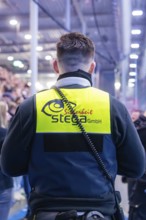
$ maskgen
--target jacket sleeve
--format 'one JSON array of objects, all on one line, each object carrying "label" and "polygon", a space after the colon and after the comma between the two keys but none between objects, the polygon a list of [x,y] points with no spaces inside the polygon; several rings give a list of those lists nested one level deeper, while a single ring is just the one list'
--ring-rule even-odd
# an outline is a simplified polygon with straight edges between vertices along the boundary
[{"label": "jacket sleeve", "polygon": [[115,144],[117,152],[118,173],[120,175],[121,175],[132,178],[139,178],[144,174],[146,165],[146,160],[144,148],[142,144],[136,129],[127,110],[125,106],[117,100],[113,98],[111,98],[111,110],[112,128],[112,132],[113,140]]},{"label": "jacket sleeve", "polygon": [[1,153],[2,144],[3,144],[6,133],[6,129],[1,127],[0,128],[0,155]]},{"label": "jacket sleeve", "polygon": [[18,108],[11,122],[9,127],[2,147],[1,156],[1,162],[2,170],[6,175],[13,176],[17,176],[26,174],[28,169],[29,157],[31,150],[31,143],[32,143],[35,126],[35,122],[34,101],[34,97],[30,97],[30,98],[24,101]]}]

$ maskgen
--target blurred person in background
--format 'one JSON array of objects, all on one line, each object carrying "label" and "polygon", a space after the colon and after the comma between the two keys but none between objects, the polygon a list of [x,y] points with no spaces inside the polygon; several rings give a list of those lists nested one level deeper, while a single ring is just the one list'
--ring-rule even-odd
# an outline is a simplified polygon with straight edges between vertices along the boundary
[{"label": "blurred person in background", "polygon": [[[40,92],[30,97],[20,104],[12,120],[2,148],[2,164],[3,172],[11,176],[16,176],[28,174],[31,189],[29,203],[33,220],[74,219],[98,219],[111,220],[116,211],[116,207],[115,196],[110,182],[104,175],[82,135],[73,116],[54,88]],[[109,94],[105,92],[92,87],[92,80],[91,75],[94,71],[95,67],[94,54],[95,56],[95,47],[93,42],[87,37],[79,33],[69,33],[62,36],[57,44],[57,56],[53,64],[54,70],[58,75],[58,79],[56,85],[68,98],[91,139],[94,143],[97,151],[101,157],[114,183],[117,174],[133,178],[137,178],[143,175],[145,168],[145,157],[144,150],[138,135],[125,106]]]},{"label": "blurred person in background", "polygon": [[22,79],[16,74],[12,73],[8,68],[4,66],[0,66],[0,98],[3,99],[9,106],[9,102],[16,102],[16,104],[19,104],[21,102],[30,95],[30,88],[26,80]]},{"label": "blurred person in background", "polygon": [[[127,179],[128,185],[129,206],[129,220],[146,220],[146,173],[145,173],[142,178],[133,180],[134,179]],[[141,110],[134,110],[131,115],[133,122],[136,128],[141,141],[146,152],[146,117]]]},{"label": "blurred person in background", "polygon": [[31,214],[30,208],[29,205],[29,198],[31,189],[30,186],[29,182],[28,175],[23,175],[22,179],[23,177],[23,186],[25,193],[27,205],[27,211],[25,217],[22,219],[20,220],[25,220],[29,219],[29,218]]},{"label": "blurred person in background", "polygon": [[[13,185],[13,181],[12,177],[9,177],[3,174],[1,170],[1,165],[0,167],[0,219],[3,220],[7,220],[8,218],[9,213],[12,203]],[[8,108],[6,103],[2,101],[0,101],[0,152],[1,150],[2,144],[4,140],[6,134],[7,122],[7,108]]]},{"label": "blurred person in background", "polygon": [[133,109],[131,113],[131,118],[133,122],[134,122],[138,119],[140,115],[143,115],[143,111],[142,111],[139,109]]},{"label": "blurred person in background", "polygon": [[[27,82],[27,81],[21,78],[16,74],[13,74],[5,65],[1,65],[0,68],[0,97],[1,101],[5,102],[8,107],[7,118],[7,120],[8,124],[9,124],[13,117],[15,113],[16,109],[21,102],[22,102],[29,96],[30,92],[30,87]],[[13,180],[13,196],[12,207],[15,203],[16,202],[20,202],[20,201],[25,199],[26,196],[26,202],[28,201],[29,191],[29,185],[27,181],[27,177],[25,176],[20,176],[18,177],[14,177]],[[26,214],[26,220],[29,213],[29,207],[28,210]],[[24,196],[23,189],[24,188],[25,195]]]}]

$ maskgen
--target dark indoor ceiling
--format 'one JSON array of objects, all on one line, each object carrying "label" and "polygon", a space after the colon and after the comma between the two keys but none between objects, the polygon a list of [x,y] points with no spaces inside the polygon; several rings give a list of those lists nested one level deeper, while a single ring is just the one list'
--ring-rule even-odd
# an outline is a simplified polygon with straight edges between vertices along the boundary
[{"label": "dark indoor ceiling", "polygon": [[[60,35],[68,31],[76,31],[83,32],[95,42],[96,48],[97,59],[101,69],[111,69],[119,59],[119,55],[117,37],[118,31],[116,27],[116,15],[117,11],[116,1],[106,0],[71,0],[43,0],[39,1],[33,1],[39,6],[38,31],[38,45],[42,46],[43,50],[38,53],[39,63],[39,72],[46,72],[50,71],[49,62],[45,60],[45,56],[48,55],[54,56],[55,50],[55,45]],[[24,36],[30,33],[30,0],[0,0],[0,32],[1,64],[6,64],[18,72],[24,72],[29,69],[30,55],[30,40],[26,40]],[[21,60],[25,64],[24,68],[13,68],[13,62],[7,62],[7,57],[11,55],[16,60]],[[70,28],[68,28],[66,19],[67,1],[70,2]],[[8,22],[12,19],[17,19],[19,23],[15,26],[11,26]]]},{"label": "dark indoor ceiling", "polygon": [[[96,48],[96,56],[97,66],[96,71],[102,74],[110,73],[113,74],[117,73],[118,77],[121,77],[123,73],[126,74],[125,81],[127,81],[128,73],[138,71],[138,78],[142,80],[146,78],[146,49],[146,0],[141,1],[139,0],[0,0],[0,65],[6,65],[12,72],[22,74],[30,70],[31,48],[31,40],[26,38],[30,32],[30,15],[31,13],[33,18],[33,13],[30,9],[30,4],[34,4],[38,6],[38,32],[37,37],[39,46],[43,47],[37,52],[38,60],[38,73],[52,73],[51,59],[55,56],[55,45],[59,37],[64,33],[72,31],[82,32],[88,36],[95,42]],[[139,16],[133,16],[132,13],[135,10],[141,10],[144,12]],[[140,29],[141,33],[137,35],[130,34],[133,29]],[[10,19],[16,19],[18,23],[15,25],[10,25]],[[137,64],[136,69],[128,66],[133,62]],[[20,60],[22,65],[14,65],[14,61]],[[137,54],[138,58],[130,58],[131,53]],[[137,48],[132,48],[131,43],[138,44]]]}]

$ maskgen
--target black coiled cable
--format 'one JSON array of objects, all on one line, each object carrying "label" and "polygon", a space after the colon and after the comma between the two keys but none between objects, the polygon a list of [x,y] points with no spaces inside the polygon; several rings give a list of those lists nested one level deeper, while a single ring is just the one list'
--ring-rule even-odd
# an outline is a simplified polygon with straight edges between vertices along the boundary
[{"label": "black coiled cable", "polygon": [[87,142],[91,149],[93,154],[99,165],[102,170],[107,178],[111,181],[113,185],[113,181],[111,177],[106,169],[104,164],[100,156],[93,143],[88,134],[85,130],[85,129],[79,119],[73,108],[69,102],[68,100],[63,93],[58,87],[54,86],[51,88],[55,89],[55,91],[59,94],[62,99],[62,100],[66,105],[76,121],[78,126]]}]

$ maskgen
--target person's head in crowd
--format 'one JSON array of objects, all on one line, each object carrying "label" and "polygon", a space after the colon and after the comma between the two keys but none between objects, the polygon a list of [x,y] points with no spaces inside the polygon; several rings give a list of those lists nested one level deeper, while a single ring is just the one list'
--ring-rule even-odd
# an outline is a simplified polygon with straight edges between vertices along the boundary
[{"label": "person's head in crowd", "polygon": [[[0,96],[2,97],[4,93],[11,94],[11,96],[12,96],[14,100],[18,97],[23,96],[22,92],[25,88],[26,81],[25,79],[21,79],[18,75],[11,72],[5,65],[1,65],[0,68]],[[7,97],[8,99],[8,96]]]},{"label": "person's head in crowd", "polygon": [[56,73],[62,74],[68,72],[73,72],[79,70],[79,69],[85,71],[89,73],[93,73],[95,68],[95,63],[94,58],[95,52],[95,48],[94,44],[89,38],[84,35],[80,33],[74,32],[63,35],[60,39],[58,43],[57,44],[57,59],[53,62],[53,66]]},{"label": "person's head in crowd", "polygon": [[2,76],[0,76],[0,83],[5,82],[7,80]]},{"label": "person's head in crowd", "polygon": [[8,122],[7,119],[7,114],[8,108],[7,104],[3,101],[0,101],[0,127],[4,127],[3,128],[7,127]]},{"label": "person's head in crowd", "polygon": [[133,122],[137,120],[139,117],[139,116],[143,114],[143,111],[139,109],[133,109],[131,113],[131,118]]},{"label": "person's head in crowd", "polygon": [[12,96],[11,92],[4,92],[2,95],[2,100],[6,102],[7,103],[12,102],[10,101],[14,101],[14,100]]},{"label": "person's head in crowd", "polygon": [[0,88],[1,92],[9,92],[11,88],[11,83],[12,85],[11,79],[12,73],[7,66],[3,65],[1,65],[0,68]]},{"label": "person's head in crowd", "polygon": [[5,81],[9,79],[10,74],[10,70],[9,69],[6,65],[0,65],[0,79],[5,80]]},{"label": "person's head in crowd", "polygon": [[31,92],[30,87],[28,83],[26,83],[25,82],[24,87],[22,91],[22,95],[24,99],[25,99],[30,96],[30,90]]},{"label": "person's head in crowd", "polygon": [[24,101],[24,97],[22,96],[18,96],[17,98],[16,96],[15,103],[18,105]]},{"label": "person's head in crowd", "polygon": [[11,93],[12,96],[15,101],[17,97],[21,95],[21,91],[19,87],[15,88],[17,87],[13,87]]}]

